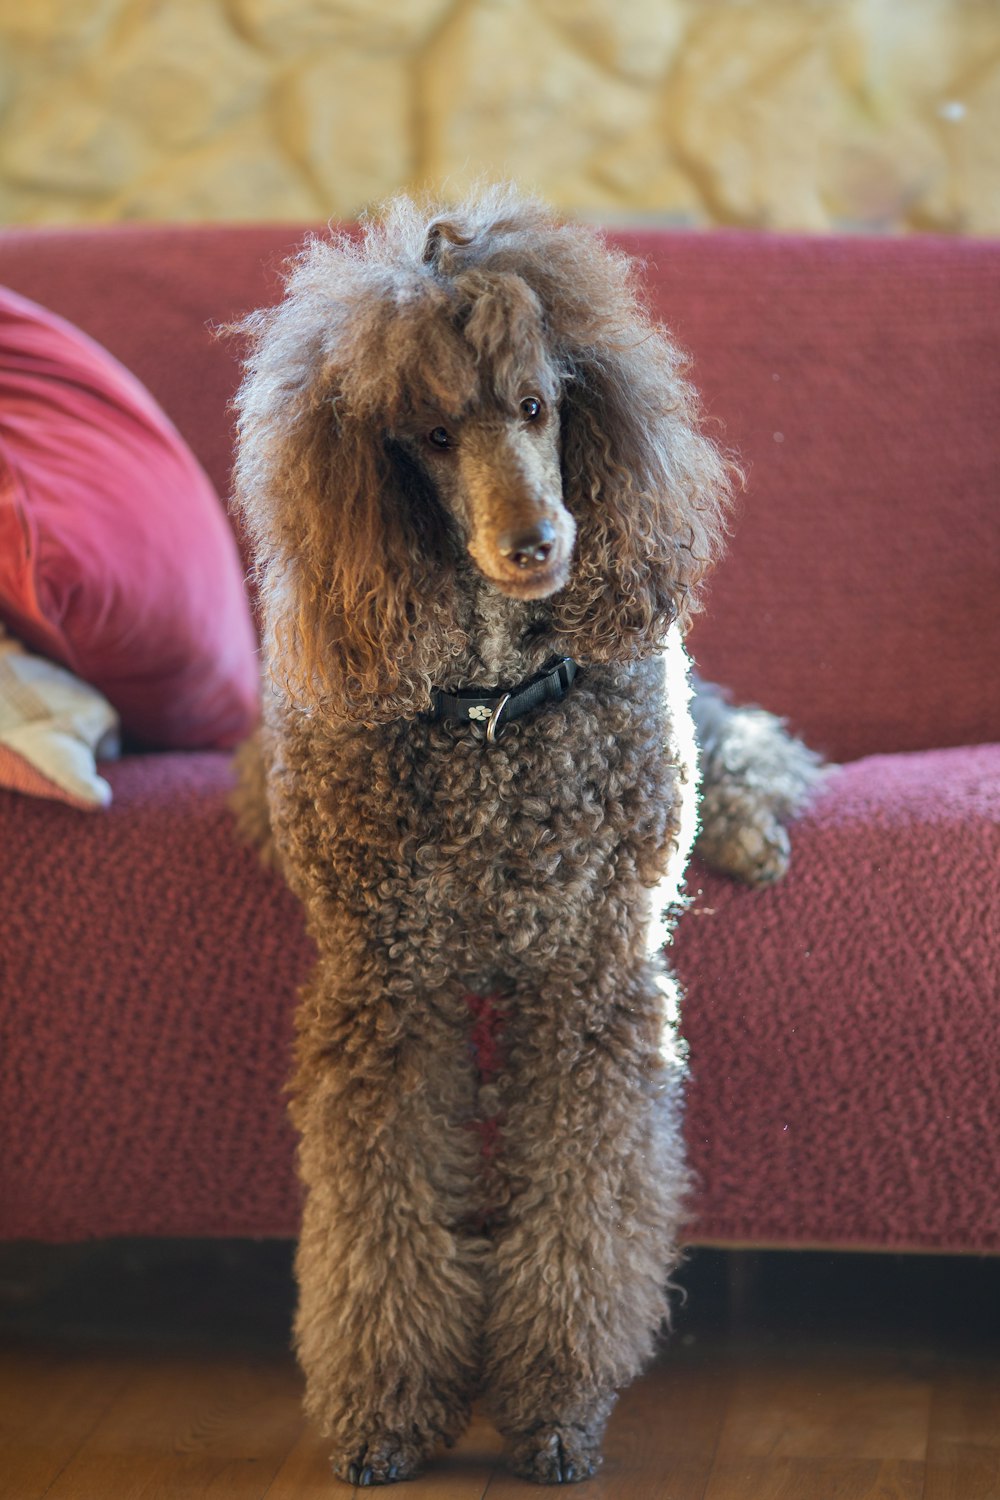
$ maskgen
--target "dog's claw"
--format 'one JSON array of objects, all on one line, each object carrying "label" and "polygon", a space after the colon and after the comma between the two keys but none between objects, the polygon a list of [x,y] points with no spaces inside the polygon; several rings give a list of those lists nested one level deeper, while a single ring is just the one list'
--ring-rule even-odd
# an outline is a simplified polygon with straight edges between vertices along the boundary
[{"label": "dog's claw", "polygon": [[[361,1487],[370,1486],[378,1482],[375,1477],[374,1471],[370,1465],[360,1466],[356,1463],[351,1463],[346,1470],[346,1479],[352,1486]],[[392,1479],[397,1477],[395,1472],[390,1472],[387,1478]]]},{"label": "dog's claw", "polygon": [[331,1465],[336,1476],[353,1487],[370,1487],[382,1485],[413,1477],[421,1467],[422,1456],[416,1449],[409,1457],[395,1440],[387,1441],[372,1440],[349,1448],[343,1460],[333,1456]]},{"label": "dog's claw", "polygon": [[596,1443],[584,1439],[582,1435],[568,1428],[557,1429],[547,1428],[525,1436],[515,1443],[511,1458],[511,1467],[516,1474],[536,1483],[547,1484],[576,1483],[588,1479],[596,1472],[601,1460]]},{"label": "dog's claw", "polygon": [[568,1483],[574,1482],[576,1478],[576,1466],[566,1455],[561,1443],[559,1445],[554,1478],[559,1482]]},{"label": "dog's claw", "polygon": [[370,1465],[363,1464],[367,1451],[364,1447],[359,1455],[347,1465],[345,1476],[348,1482],[354,1486],[371,1484],[373,1480],[373,1471]]}]

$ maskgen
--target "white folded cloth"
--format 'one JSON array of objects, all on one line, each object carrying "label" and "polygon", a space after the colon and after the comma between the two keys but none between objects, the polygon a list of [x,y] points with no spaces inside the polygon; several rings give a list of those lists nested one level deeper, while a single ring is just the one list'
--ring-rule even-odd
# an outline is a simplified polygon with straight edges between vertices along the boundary
[{"label": "white folded cloth", "polygon": [[33,654],[0,626],[0,786],[38,796],[61,800],[87,810],[107,806],[111,800],[111,786],[97,772],[96,759],[114,759],[120,752],[120,724],[116,712],[99,692],[44,657]]}]

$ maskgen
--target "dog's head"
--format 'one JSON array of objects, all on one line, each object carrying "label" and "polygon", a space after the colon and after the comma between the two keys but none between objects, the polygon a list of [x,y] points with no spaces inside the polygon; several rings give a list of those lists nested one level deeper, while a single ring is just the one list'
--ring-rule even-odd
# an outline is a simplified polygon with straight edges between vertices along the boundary
[{"label": "dog's head", "polygon": [[564,373],[547,341],[544,310],[532,287],[517,273],[474,267],[444,272],[440,250],[451,224],[432,223],[424,256],[437,272],[425,294],[434,302],[448,377],[419,368],[407,371],[402,411],[394,414],[389,439],[415,471],[446,516],[455,547],[473,563],[490,586],[516,599],[537,599],[553,594],[568,583],[577,525],[564,500],[560,455],[560,408]]},{"label": "dog's head", "polygon": [[730,469],[699,429],[695,398],[674,345],[647,317],[635,294],[633,265],[589,231],[560,223],[539,206],[493,190],[455,214],[423,215],[410,200],[400,200],[359,239],[312,240],[294,265],[282,304],[245,322],[253,347],[237,405],[241,421],[236,493],[257,557],[273,669],[298,701],[373,723],[422,710],[466,644],[459,595],[474,568],[488,587],[518,600],[537,600],[554,648],[591,662],[635,658],[657,649],[671,623],[694,609],[696,589],[717,548]]}]

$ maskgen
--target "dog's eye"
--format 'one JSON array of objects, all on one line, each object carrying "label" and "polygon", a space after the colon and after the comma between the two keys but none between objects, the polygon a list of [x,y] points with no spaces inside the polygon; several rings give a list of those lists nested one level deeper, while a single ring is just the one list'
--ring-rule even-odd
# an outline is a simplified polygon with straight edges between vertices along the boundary
[{"label": "dog's eye", "polygon": [[427,435],[428,442],[433,446],[440,449],[449,449],[452,445],[452,440],[451,436],[446,428],[442,426],[438,426],[431,430]]},{"label": "dog's eye", "polygon": [[534,422],[541,415],[542,407],[541,401],[537,398],[533,397],[529,397],[522,400],[520,404],[520,412],[524,419],[529,422]]}]

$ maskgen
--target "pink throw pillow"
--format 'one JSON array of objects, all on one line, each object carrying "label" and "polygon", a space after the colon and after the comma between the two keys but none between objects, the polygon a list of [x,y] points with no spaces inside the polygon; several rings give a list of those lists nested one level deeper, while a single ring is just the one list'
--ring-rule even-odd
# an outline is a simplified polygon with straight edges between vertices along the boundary
[{"label": "pink throw pillow", "polygon": [[6,289],[0,288],[0,618],[14,634],[100,691],[119,713],[126,733],[152,748],[233,747],[252,730],[258,714],[259,681],[256,641],[235,540],[215,490],[182,439],[142,384],[100,346],[64,320]]}]

